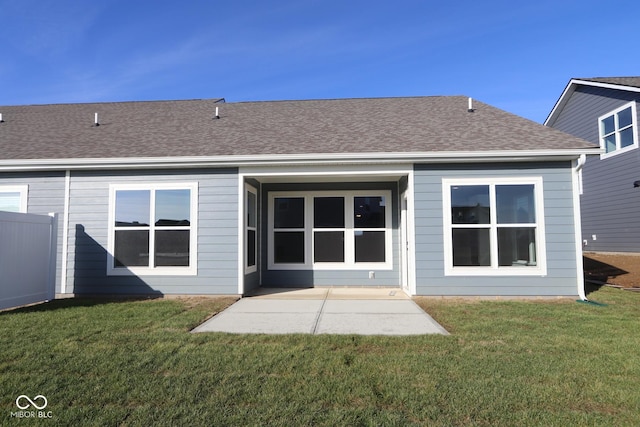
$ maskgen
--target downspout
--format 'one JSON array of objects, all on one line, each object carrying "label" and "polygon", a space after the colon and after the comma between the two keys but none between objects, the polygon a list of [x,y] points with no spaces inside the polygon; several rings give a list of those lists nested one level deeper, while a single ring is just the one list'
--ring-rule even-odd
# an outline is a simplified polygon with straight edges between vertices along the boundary
[{"label": "downspout", "polygon": [[577,165],[576,163],[575,171],[577,175],[579,186],[579,193],[581,196],[583,192],[582,181],[582,174],[581,172],[586,162],[586,156],[587,155],[583,154],[577,159]]},{"label": "downspout", "polygon": [[238,293],[241,297],[244,296],[245,290],[245,236],[245,196],[245,177],[241,172],[238,175],[238,226],[237,224],[238,232],[238,258],[237,262],[238,276],[237,289]]},{"label": "downspout", "polygon": [[582,187],[581,172],[586,162],[586,154],[581,154],[577,160],[573,175],[574,192],[573,196],[574,204],[574,216],[575,232],[577,272],[577,289],[579,297],[581,301],[588,301],[585,291],[584,270],[582,252],[582,242],[581,235],[582,231],[581,222],[580,195],[582,192]]}]

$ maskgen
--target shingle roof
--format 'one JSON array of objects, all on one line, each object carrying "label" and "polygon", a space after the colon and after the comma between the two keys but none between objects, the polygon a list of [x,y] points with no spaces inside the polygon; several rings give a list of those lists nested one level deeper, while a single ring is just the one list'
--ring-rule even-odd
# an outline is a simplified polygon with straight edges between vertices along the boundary
[{"label": "shingle roof", "polygon": [[[255,156],[275,154],[352,153],[400,153],[423,152],[581,149],[594,147],[585,141],[474,100],[474,112],[468,112],[468,98],[462,96],[425,97],[219,103],[217,99],[199,100],[10,106],[0,107],[4,122],[0,124],[0,160],[37,159],[95,159],[108,158],[194,156]],[[94,113],[99,115],[100,126],[94,126]],[[216,106],[221,119],[214,119]]]},{"label": "shingle roof", "polygon": [[625,86],[640,88],[640,77],[637,76],[633,77],[604,77],[586,78],[576,79],[581,80],[599,83],[611,84]]}]

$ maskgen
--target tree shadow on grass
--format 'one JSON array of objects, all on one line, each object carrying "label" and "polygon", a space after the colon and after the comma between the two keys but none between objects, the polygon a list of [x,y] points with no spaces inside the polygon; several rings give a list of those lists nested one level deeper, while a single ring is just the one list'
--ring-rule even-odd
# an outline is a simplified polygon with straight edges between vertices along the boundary
[{"label": "tree shadow on grass", "polygon": [[610,279],[629,273],[629,272],[613,265],[609,264],[584,256],[583,257],[583,262],[585,282],[585,290],[587,294],[597,291],[603,286],[608,283]]}]

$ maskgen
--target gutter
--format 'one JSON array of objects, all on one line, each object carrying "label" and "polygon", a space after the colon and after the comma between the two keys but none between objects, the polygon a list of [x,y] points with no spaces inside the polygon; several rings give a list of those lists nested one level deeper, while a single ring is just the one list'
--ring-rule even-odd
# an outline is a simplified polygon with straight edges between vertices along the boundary
[{"label": "gutter", "polygon": [[582,148],[580,149],[545,150],[518,150],[479,152],[417,152],[401,153],[397,152],[381,153],[349,153],[329,154],[325,153],[219,156],[102,158],[66,159],[25,159],[0,161],[0,171],[104,170],[145,169],[172,168],[177,169],[187,168],[210,167],[220,168],[229,167],[273,166],[363,164],[426,163],[432,164],[453,163],[525,162],[538,161],[571,161],[586,155],[599,154],[602,150],[594,148]]}]

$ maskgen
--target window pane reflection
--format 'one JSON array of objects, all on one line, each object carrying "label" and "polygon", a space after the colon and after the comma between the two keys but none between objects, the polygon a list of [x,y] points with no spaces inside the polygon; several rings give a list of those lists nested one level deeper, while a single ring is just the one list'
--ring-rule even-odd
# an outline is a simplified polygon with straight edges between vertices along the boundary
[{"label": "window pane reflection", "polygon": [[490,233],[489,229],[452,229],[453,263],[454,266],[491,266],[490,251]]},{"label": "window pane reflection", "polygon": [[247,241],[247,266],[251,267],[256,265],[256,230],[248,230]]},{"label": "window pane reflection", "polygon": [[601,133],[602,136],[609,134],[615,131],[615,120],[613,115],[602,120]]},{"label": "window pane reflection", "polygon": [[620,148],[623,148],[628,146],[633,145],[634,141],[633,132],[633,128],[631,127],[620,132]]},{"label": "window pane reflection", "polygon": [[115,234],[114,262],[116,267],[149,266],[149,230],[118,230]]},{"label": "window pane reflection", "polygon": [[490,220],[490,209],[489,186],[485,185],[467,185],[463,186],[455,186],[451,187],[451,212],[453,224],[489,224]]},{"label": "window pane reflection", "polygon": [[21,192],[2,192],[0,195],[0,211],[16,212],[20,212],[21,198]]},{"label": "window pane reflection", "polygon": [[535,266],[537,262],[536,255],[535,229],[531,228],[498,228],[498,254],[500,266]]},{"label": "window pane reflection", "polygon": [[375,197],[354,197],[354,228],[385,228],[385,212],[386,204],[385,197],[381,196]]},{"label": "window pane reflection", "polygon": [[314,197],[314,228],[344,228],[345,224],[344,205],[344,197]]},{"label": "window pane reflection", "polygon": [[314,233],[314,262],[344,262],[344,231],[323,231]]},{"label": "window pane reflection", "polygon": [[286,264],[288,263],[299,264],[303,264],[305,260],[304,257],[304,245],[305,241],[304,232],[274,232],[274,262]]},{"label": "window pane reflection", "polygon": [[618,128],[621,129],[632,124],[632,111],[631,107],[628,107],[618,113]]},{"label": "window pane reflection", "polygon": [[155,262],[156,266],[189,266],[190,230],[163,230],[155,232]]},{"label": "window pane reflection", "polygon": [[496,187],[497,219],[498,223],[535,223],[534,185],[500,185]]},{"label": "window pane reflection", "polygon": [[150,190],[118,190],[116,194],[115,225],[120,227],[127,226],[148,226],[150,222]]},{"label": "window pane reflection", "polygon": [[385,262],[385,231],[355,231],[355,262]]},{"label": "window pane reflection", "polygon": [[278,198],[274,199],[274,228],[304,228],[304,198],[298,197],[296,198]]},{"label": "window pane reflection", "polygon": [[247,192],[247,227],[256,227],[257,221],[256,222],[257,204],[257,200],[256,194],[251,192]]},{"label": "window pane reflection", "polygon": [[157,190],[155,194],[155,222],[157,226],[188,226],[190,223],[190,190],[186,189],[177,189],[175,190]]}]

